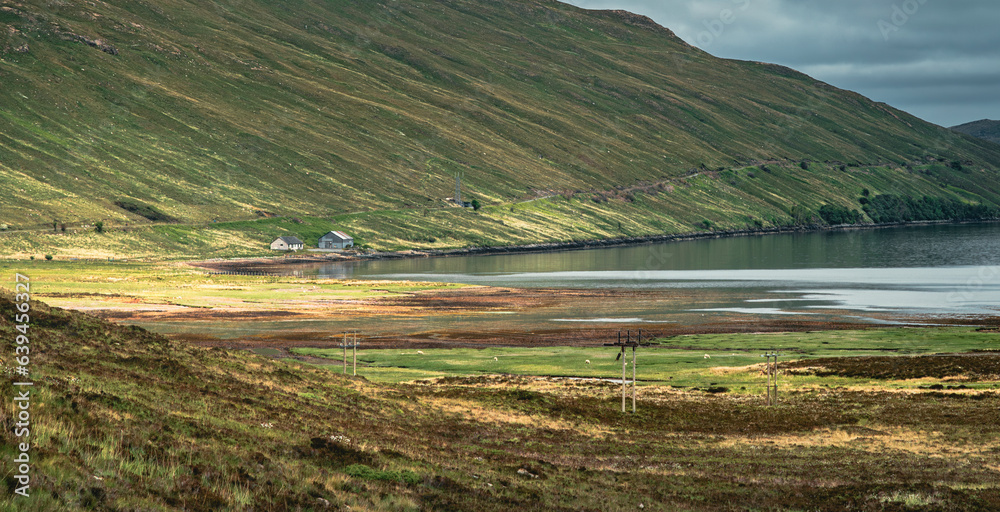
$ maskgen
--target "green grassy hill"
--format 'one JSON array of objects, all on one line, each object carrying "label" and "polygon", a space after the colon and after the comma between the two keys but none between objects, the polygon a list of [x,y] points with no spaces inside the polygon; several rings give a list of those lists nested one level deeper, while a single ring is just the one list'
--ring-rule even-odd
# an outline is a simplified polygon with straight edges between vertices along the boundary
[{"label": "green grassy hill", "polygon": [[1000,121],[985,119],[952,127],[950,129],[992,142],[1000,144]]},{"label": "green grassy hill", "polygon": [[[286,232],[272,228],[201,230],[212,221],[245,221],[273,215],[307,217],[326,226],[350,214],[407,215],[446,208],[442,199],[453,195],[455,173],[462,173],[466,197],[509,212],[508,204],[554,194],[622,197],[637,186],[673,207],[647,210],[633,223],[650,233],[694,230],[685,215],[736,226],[759,214],[743,203],[781,203],[763,215],[787,223],[795,205],[816,209],[824,202],[853,202],[861,186],[899,194],[913,192],[911,184],[931,195],[998,204],[1000,147],[922,121],[910,115],[777,65],[719,59],[690,46],[646,18],[618,11],[587,11],[547,0],[350,2],[248,0],[208,2],[165,0],[160,2],[0,1],[0,170],[2,222],[9,230],[50,228],[54,222],[74,228],[99,221],[118,227],[180,221],[196,240],[144,230],[133,240],[109,240],[104,255],[229,251],[225,244]],[[718,180],[717,171],[757,169],[763,162],[789,170],[777,186],[793,193],[782,197],[761,187],[736,190],[740,200],[706,198],[692,203],[670,195],[675,180],[697,173],[719,181],[704,190],[740,184]],[[454,236],[407,231],[397,240],[370,240],[374,247],[474,244],[492,224],[474,223]],[[91,249],[92,243],[13,234],[7,255]],[[526,227],[512,238],[539,241],[615,235],[601,228],[569,230],[522,218]],[[604,203],[600,221],[607,224],[630,211],[622,201]],[[818,181],[848,183],[852,189],[799,190]],[[379,232],[383,222],[350,216],[362,232]],[[874,168],[879,175],[875,184],[864,181]],[[586,214],[572,205],[572,219]]]}]

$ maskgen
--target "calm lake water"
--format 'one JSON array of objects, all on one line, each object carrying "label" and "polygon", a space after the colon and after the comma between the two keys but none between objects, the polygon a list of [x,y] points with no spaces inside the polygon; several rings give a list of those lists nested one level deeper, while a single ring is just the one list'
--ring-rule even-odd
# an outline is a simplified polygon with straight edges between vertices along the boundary
[{"label": "calm lake water", "polygon": [[946,319],[1000,316],[1000,223],[945,226],[939,225],[863,230],[772,235],[665,243],[636,246],[527,254],[368,261],[287,269],[291,273],[327,277],[452,282],[526,288],[582,289],[588,292],[558,296],[531,306],[475,312],[430,311],[422,315],[338,316],[327,319],[223,322],[159,322],[145,326],[162,333],[194,333],[224,338],[263,336],[279,339],[290,331],[325,340],[329,334],[358,329],[367,337],[418,334],[432,338],[464,333],[561,331],[567,329],[644,329],[653,333],[678,327],[797,322],[820,326],[828,322],[873,323],[939,323]]},{"label": "calm lake water", "polygon": [[[637,310],[626,304],[607,304],[605,309],[573,318],[549,319],[557,321],[671,321],[671,315],[682,311],[755,315],[805,315],[831,311],[882,319],[894,313],[904,316],[979,316],[1000,314],[1000,223],[918,226],[878,229],[784,234],[662,243],[636,246],[525,254],[368,261],[308,268],[306,274],[335,278],[378,278],[423,281],[438,281],[516,287],[575,288],[615,288],[659,290],[669,295],[684,289],[691,301],[662,310]],[[699,290],[704,290],[703,297],[713,297],[709,303],[699,300]]]}]

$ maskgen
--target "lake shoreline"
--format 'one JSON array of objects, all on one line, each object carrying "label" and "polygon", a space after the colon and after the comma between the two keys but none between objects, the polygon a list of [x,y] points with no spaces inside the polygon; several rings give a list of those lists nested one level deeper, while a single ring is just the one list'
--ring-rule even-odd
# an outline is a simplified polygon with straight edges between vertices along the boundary
[{"label": "lake shoreline", "polygon": [[426,250],[418,249],[365,253],[345,253],[341,252],[302,254],[296,253],[282,256],[190,261],[186,264],[219,273],[240,273],[252,271],[266,273],[268,268],[315,263],[334,263],[372,260],[487,255],[544,253],[612,247],[625,247],[667,242],[675,242],[795,233],[831,232],[939,225],[987,224],[1000,222],[997,218],[965,221],[918,221],[898,223],[826,225],[784,226],[767,228],[666,234],[566,242],[548,242],[522,245],[470,247],[442,250]]}]

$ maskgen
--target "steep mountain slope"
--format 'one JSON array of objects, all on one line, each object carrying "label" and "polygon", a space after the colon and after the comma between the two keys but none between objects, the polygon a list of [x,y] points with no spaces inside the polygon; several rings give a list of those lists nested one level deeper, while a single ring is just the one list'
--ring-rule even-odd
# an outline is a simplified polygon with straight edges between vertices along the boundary
[{"label": "steep mountain slope", "polygon": [[1000,121],[986,119],[981,120],[954,126],[950,129],[963,133],[992,142],[1000,144]]},{"label": "steep mountain slope", "polygon": [[[0,181],[4,186],[2,222],[16,228],[41,228],[57,220],[75,226],[102,220],[113,225],[175,219],[190,223],[247,219],[270,214],[327,217],[352,211],[441,208],[454,189],[454,173],[462,173],[467,192],[489,205],[505,204],[547,193],[616,190],[644,183],[659,183],[704,170],[809,161],[888,166],[908,180],[903,164],[965,163],[963,177],[935,171],[925,184],[951,197],[996,203],[1000,149],[776,65],[718,59],[690,46],[646,18],[622,12],[588,11],[546,0],[353,2],[236,0],[214,2],[156,1],[3,0],[0,12]],[[854,189],[829,196],[839,198],[858,194]],[[723,209],[746,215],[736,203]]]}]

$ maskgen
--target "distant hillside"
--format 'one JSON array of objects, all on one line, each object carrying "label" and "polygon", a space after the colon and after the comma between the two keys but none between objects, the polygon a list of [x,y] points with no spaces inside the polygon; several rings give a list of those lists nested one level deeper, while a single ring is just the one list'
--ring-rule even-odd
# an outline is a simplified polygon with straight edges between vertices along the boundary
[{"label": "distant hillside", "polygon": [[[377,234],[386,224],[366,218],[365,212],[403,211],[425,216],[445,208],[460,172],[466,196],[494,209],[468,228],[401,232],[398,244],[464,245],[478,243],[511,204],[541,196],[608,198],[590,226],[552,229],[547,215],[513,219],[517,239],[555,240],[691,230],[707,219],[712,226],[771,225],[806,218],[790,211],[796,204],[812,212],[828,201],[850,206],[862,187],[894,194],[920,194],[998,204],[1000,149],[777,65],[719,59],[688,45],[649,19],[621,11],[587,11],[549,0],[348,2],[243,0],[235,2],[0,0],[0,182],[4,187],[0,223],[11,229],[73,229],[99,221],[117,227],[179,222],[191,228],[279,215],[323,219],[323,229],[347,214],[355,229]],[[143,255],[176,246],[178,254],[212,250],[233,237],[231,232],[182,234],[170,230],[161,246],[145,245]],[[11,254],[90,247],[90,242],[58,240],[39,242],[32,235],[8,246]],[[763,164],[785,169],[773,184],[749,186],[723,176],[732,169],[760,175]],[[663,204],[622,222],[636,187]],[[114,255],[136,244],[118,241],[99,254]],[[716,180],[691,190],[685,175]],[[567,218],[581,219],[583,205],[570,203]],[[675,188],[692,191],[687,199],[669,195]],[[736,189],[713,197],[709,191],[728,187]]]},{"label": "distant hillside", "polygon": [[979,138],[1000,144],[1000,121],[986,119],[981,120],[951,127],[950,129]]}]

